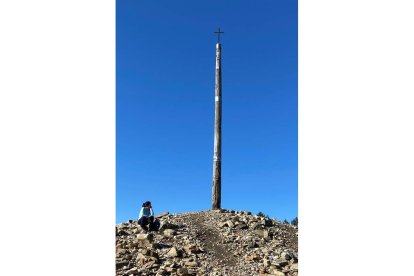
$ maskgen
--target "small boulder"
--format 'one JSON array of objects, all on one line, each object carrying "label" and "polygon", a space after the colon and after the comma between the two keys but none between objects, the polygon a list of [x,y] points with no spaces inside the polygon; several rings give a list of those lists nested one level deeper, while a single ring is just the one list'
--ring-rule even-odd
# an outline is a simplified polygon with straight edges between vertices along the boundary
[{"label": "small boulder", "polygon": [[235,227],[237,230],[248,229],[249,228],[246,223],[240,222],[242,223],[240,223]]},{"label": "small boulder", "polygon": [[177,232],[173,229],[166,229],[163,231],[163,235],[167,237],[171,237],[175,235],[176,233]]},{"label": "small boulder", "polygon": [[167,254],[168,256],[173,257],[181,257],[182,255],[181,251],[176,248],[177,247],[172,247]]},{"label": "small boulder", "polygon": [[290,252],[282,252],[281,254],[281,258],[288,261],[292,258],[291,257],[289,253]]},{"label": "small boulder", "polygon": [[165,223],[162,223],[159,229],[160,232],[162,232],[166,229],[177,229],[178,227],[177,225],[167,222],[163,222]]},{"label": "small boulder", "polygon": [[178,268],[177,271],[177,275],[181,276],[188,275],[188,269],[185,267],[180,267],[182,268]]},{"label": "small boulder", "polygon": [[292,265],[291,263],[290,269],[294,271],[298,271],[298,263],[293,263]]},{"label": "small boulder", "polygon": [[198,266],[198,263],[195,261],[189,261],[185,262],[185,265],[189,267],[194,267]]},{"label": "small boulder", "polygon": [[132,275],[130,274],[136,275],[134,274],[139,274],[138,269],[139,268],[135,267],[125,272],[125,275]]},{"label": "small boulder", "polygon": [[136,237],[137,241],[147,243],[152,243],[154,239],[154,235],[151,233],[147,233],[149,234],[137,234]]},{"label": "small boulder", "polygon": [[118,261],[120,262],[116,262],[116,269],[120,269],[129,264],[129,261]]},{"label": "small boulder", "polygon": [[273,224],[272,220],[270,219],[264,219],[259,223],[267,227],[272,226]]}]

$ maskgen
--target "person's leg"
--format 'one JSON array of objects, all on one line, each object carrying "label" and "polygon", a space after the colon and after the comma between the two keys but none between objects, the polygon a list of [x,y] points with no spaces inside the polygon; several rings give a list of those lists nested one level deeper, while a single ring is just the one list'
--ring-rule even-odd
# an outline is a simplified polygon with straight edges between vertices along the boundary
[{"label": "person's leg", "polygon": [[149,218],[149,229],[150,231],[154,230],[154,218],[155,217],[151,216]]},{"label": "person's leg", "polygon": [[148,231],[148,229],[146,225],[148,224],[148,218],[144,216],[140,218],[138,222],[142,229],[145,229],[143,230]]}]

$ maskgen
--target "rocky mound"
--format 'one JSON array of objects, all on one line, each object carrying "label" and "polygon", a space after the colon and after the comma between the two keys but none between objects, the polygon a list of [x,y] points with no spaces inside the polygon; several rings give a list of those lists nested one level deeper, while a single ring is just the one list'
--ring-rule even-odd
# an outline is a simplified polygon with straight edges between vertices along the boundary
[{"label": "rocky mound", "polygon": [[237,276],[260,275],[294,276],[298,275],[298,232],[295,226],[282,223],[276,220],[253,215],[249,212],[224,210],[224,209],[171,215],[167,213],[158,216],[162,226],[158,232],[145,232],[134,220],[116,225],[116,276],[133,275],[143,276],[148,275],[208,275]]}]

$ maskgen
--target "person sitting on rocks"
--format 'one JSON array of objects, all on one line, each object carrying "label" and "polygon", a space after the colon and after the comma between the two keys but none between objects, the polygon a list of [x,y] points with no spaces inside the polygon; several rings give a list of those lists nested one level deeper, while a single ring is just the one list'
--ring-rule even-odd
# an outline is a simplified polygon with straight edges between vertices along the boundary
[{"label": "person sitting on rocks", "polygon": [[[151,203],[150,201],[145,201],[147,202],[144,202],[140,211],[138,219],[138,223],[141,227],[143,229],[146,231],[151,231],[155,230],[154,227],[154,214]],[[149,228],[146,226],[149,225]]]}]

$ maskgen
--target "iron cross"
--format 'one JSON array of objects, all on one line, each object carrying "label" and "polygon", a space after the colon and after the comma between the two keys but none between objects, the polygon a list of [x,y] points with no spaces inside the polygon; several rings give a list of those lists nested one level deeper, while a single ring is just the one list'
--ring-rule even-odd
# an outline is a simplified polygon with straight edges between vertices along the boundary
[{"label": "iron cross", "polygon": [[220,34],[225,32],[221,32],[220,29],[221,28],[218,28],[218,32],[213,32],[218,34],[218,43],[220,43]]}]

